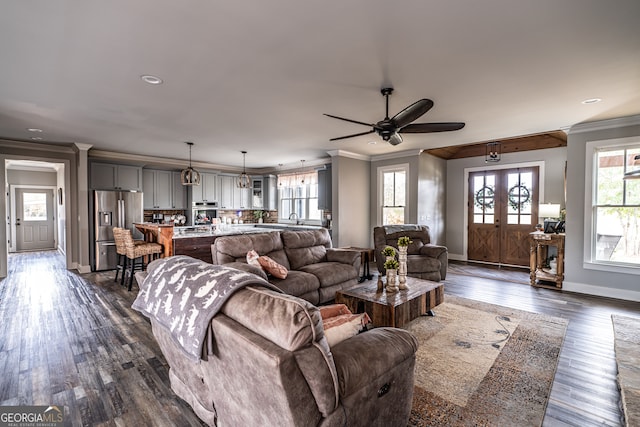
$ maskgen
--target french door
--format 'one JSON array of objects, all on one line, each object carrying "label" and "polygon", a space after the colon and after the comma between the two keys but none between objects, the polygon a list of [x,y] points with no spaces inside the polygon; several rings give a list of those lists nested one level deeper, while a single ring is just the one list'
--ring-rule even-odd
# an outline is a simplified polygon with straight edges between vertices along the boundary
[{"label": "french door", "polygon": [[468,225],[468,259],[478,261],[520,266],[529,266],[529,249],[528,234],[533,231],[537,222],[538,196],[538,167],[525,167],[521,168],[473,172],[469,174]]}]

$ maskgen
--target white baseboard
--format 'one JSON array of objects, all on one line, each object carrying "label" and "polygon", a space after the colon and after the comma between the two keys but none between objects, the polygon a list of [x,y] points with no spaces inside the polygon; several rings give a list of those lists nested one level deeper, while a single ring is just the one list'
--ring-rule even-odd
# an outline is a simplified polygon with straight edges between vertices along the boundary
[{"label": "white baseboard", "polygon": [[587,284],[564,281],[562,289],[565,291],[573,292],[597,296],[606,297],[637,302],[640,302],[640,292],[638,291],[629,290],[600,286],[596,286]]},{"label": "white baseboard", "polygon": [[79,273],[82,274],[90,273],[91,271],[91,266],[89,265],[80,265],[76,263],[75,265],[75,269],[78,270]]},{"label": "white baseboard", "polygon": [[448,253],[448,259],[459,261],[467,261],[467,257],[464,255],[460,254],[456,254]]}]

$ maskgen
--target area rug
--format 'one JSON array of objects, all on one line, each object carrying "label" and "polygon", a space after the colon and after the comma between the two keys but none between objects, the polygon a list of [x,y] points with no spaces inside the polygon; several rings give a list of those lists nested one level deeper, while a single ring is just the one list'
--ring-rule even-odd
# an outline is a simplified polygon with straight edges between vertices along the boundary
[{"label": "area rug", "polygon": [[625,425],[630,426],[640,426],[640,319],[617,315],[611,315],[612,319],[614,332],[614,341],[615,355],[618,371],[617,379],[621,394],[621,404],[625,419]]},{"label": "area rug", "polygon": [[416,365],[413,404],[409,426],[496,426],[517,425],[538,426],[542,423],[568,321],[564,319],[527,312],[447,295],[444,303],[434,308],[435,316],[418,318],[405,326],[419,341]]}]

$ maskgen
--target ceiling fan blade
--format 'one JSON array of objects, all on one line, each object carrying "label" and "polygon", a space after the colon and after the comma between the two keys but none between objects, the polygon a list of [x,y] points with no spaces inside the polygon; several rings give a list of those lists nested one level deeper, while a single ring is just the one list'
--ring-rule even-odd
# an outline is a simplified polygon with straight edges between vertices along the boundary
[{"label": "ceiling fan blade", "polygon": [[370,130],[372,131],[363,132],[335,138],[330,139],[330,141],[333,141],[345,139],[360,136],[370,134],[376,131],[374,130]]},{"label": "ceiling fan blade", "polygon": [[391,135],[388,141],[391,145],[395,146],[399,144],[403,141],[402,136],[397,133],[395,133]]},{"label": "ceiling fan blade", "polygon": [[401,111],[392,118],[398,128],[402,128],[408,125],[415,120],[420,117],[432,108],[434,104],[432,100],[428,99],[422,99],[407,107]]},{"label": "ceiling fan blade", "polygon": [[465,125],[465,123],[459,122],[443,122],[441,123],[422,123],[410,124],[402,128],[399,132],[404,133],[429,133],[440,132],[453,131],[462,129]]},{"label": "ceiling fan blade", "polygon": [[374,125],[369,123],[362,122],[341,117],[328,114],[323,114],[326,116],[337,119],[353,123],[367,126],[372,127],[374,127]]}]

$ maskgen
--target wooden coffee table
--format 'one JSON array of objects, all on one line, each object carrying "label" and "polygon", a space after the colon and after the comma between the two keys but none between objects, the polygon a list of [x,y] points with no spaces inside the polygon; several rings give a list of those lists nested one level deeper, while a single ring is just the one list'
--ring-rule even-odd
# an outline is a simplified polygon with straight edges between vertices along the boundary
[{"label": "wooden coffee table", "polygon": [[369,314],[375,327],[381,327],[385,326],[400,327],[422,315],[428,314],[435,307],[444,301],[444,283],[436,282],[409,277],[407,277],[408,290],[403,290],[393,293],[389,293],[385,290],[377,291],[377,285],[376,281],[337,292],[335,302],[344,304],[354,313],[360,313],[365,312]]}]

